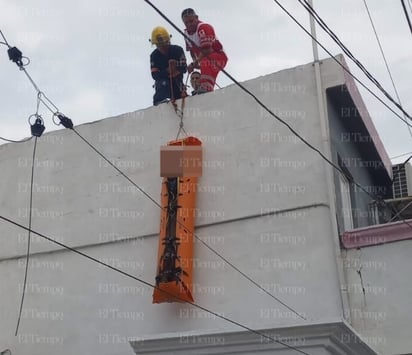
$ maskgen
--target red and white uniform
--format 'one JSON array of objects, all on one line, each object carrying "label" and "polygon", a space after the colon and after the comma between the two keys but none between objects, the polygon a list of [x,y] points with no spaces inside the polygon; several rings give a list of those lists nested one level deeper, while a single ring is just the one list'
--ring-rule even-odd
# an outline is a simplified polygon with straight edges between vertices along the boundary
[{"label": "red and white uniform", "polygon": [[228,59],[219,40],[216,38],[214,30],[212,26],[208,24],[199,21],[196,31],[190,34],[185,29],[185,35],[192,40],[196,47],[191,42],[186,39],[186,49],[191,52],[196,59],[202,51],[199,49],[212,48],[213,52],[201,59],[199,63],[201,72],[200,83],[201,88],[207,91],[213,91],[215,86],[216,78],[220,70],[224,68],[228,60]]}]

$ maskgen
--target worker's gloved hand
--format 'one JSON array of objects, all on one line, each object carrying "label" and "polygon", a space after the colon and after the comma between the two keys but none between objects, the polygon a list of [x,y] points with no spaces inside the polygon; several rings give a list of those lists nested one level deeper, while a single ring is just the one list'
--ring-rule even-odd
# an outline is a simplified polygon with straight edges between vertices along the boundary
[{"label": "worker's gloved hand", "polygon": [[177,69],[177,61],[173,59],[170,59],[168,63],[169,63],[169,73],[171,77],[174,77],[179,75],[180,73]]},{"label": "worker's gloved hand", "polygon": [[187,67],[187,71],[189,74],[194,70],[197,68],[199,68],[199,64],[196,60],[196,62],[190,63]]}]

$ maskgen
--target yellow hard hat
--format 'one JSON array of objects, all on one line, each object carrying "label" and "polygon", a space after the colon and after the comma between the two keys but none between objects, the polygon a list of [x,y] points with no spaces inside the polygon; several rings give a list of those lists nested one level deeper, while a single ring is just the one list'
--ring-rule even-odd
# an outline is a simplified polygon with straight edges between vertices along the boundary
[{"label": "yellow hard hat", "polygon": [[158,26],[153,29],[151,37],[151,43],[156,45],[160,45],[165,44],[170,42],[170,37],[171,37],[168,32],[164,27]]}]

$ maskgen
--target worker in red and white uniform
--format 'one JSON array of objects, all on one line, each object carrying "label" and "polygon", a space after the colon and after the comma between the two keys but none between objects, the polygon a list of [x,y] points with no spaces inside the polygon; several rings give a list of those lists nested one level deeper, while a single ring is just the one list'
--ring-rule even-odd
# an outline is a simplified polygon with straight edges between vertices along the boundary
[{"label": "worker in red and white uniform", "polygon": [[190,73],[196,68],[200,69],[201,74],[200,81],[200,86],[198,93],[213,91],[216,82],[216,78],[220,70],[224,68],[228,60],[221,43],[216,37],[213,27],[209,24],[201,22],[193,9],[188,8],[182,11],[182,20],[186,27],[185,32],[186,36],[191,40],[186,39],[186,48],[191,54],[193,61],[188,67],[188,73]]}]

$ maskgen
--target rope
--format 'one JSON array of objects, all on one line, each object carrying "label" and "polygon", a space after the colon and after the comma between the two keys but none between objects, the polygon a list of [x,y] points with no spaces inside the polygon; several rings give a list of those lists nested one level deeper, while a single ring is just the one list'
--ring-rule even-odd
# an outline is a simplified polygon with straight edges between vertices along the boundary
[{"label": "rope", "polygon": [[188,95],[187,94],[186,88],[187,90],[187,84],[189,76],[187,76],[186,79],[184,86],[182,88],[182,99],[180,112],[175,111],[177,112],[176,113],[180,118],[179,129],[176,137],[176,141],[179,137],[182,130],[183,131],[187,137],[188,135],[184,128],[184,124],[183,121],[184,113],[185,99]]},{"label": "rope", "polygon": [[171,101],[170,101],[173,106],[174,110],[176,114],[180,119],[179,128],[176,138],[176,141],[179,137],[182,130],[184,132],[187,137],[188,135],[184,128],[183,118],[184,116],[184,111],[185,99],[187,95],[186,89],[187,87],[188,76],[187,75],[186,81],[182,88],[181,93],[181,97],[182,99],[181,104],[181,108],[179,109],[174,96],[173,83],[174,78],[172,77],[171,64],[169,61],[169,77],[170,83]]},{"label": "rope", "polygon": [[171,99],[172,103],[175,102],[173,86],[173,79],[171,69],[171,64],[169,60],[169,75],[170,85]]},{"label": "rope", "polygon": [[29,218],[28,223],[28,232],[27,245],[26,260],[24,276],[23,286],[17,323],[15,331],[15,336],[17,336],[21,320],[27,285],[28,272],[30,256],[31,238],[32,219],[33,213],[33,207],[32,209],[33,201],[33,184],[34,178],[35,162],[37,142],[37,137],[36,135],[34,142],[33,152],[32,159],[31,175],[30,182],[30,193],[28,217]]}]

